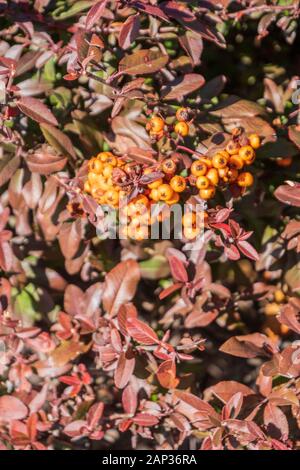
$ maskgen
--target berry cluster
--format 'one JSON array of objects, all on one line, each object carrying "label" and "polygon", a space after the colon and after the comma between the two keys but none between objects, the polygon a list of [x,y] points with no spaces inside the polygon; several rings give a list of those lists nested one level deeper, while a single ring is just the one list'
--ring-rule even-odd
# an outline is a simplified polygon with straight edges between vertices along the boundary
[{"label": "berry cluster", "polygon": [[[122,227],[124,236],[138,240],[147,238],[150,225],[157,221],[161,222],[165,216],[163,211],[153,212],[153,203],[168,207],[178,203],[184,203],[192,196],[198,195],[201,199],[206,201],[214,197],[217,187],[223,188],[228,185],[230,189],[238,189],[240,195],[248,187],[252,185],[254,180],[253,175],[244,169],[255,160],[255,151],[260,145],[260,137],[255,133],[247,137],[236,128],[225,149],[218,151],[214,156],[200,156],[191,164],[190,168],[186,168],[178,156],[165,159],[150,167],[132,162],[126,162],[109,152],[102,152],[88,162],[88,174],[84,189],[100,204],[106,204],[119,210],[119,221],[127,220]],[[205,211],[198,213],[190,211],[183,215],[182,222],[184,236],[188,239],[194,239],[200,232],[199,217],[204,225],[208,217]]]},{"label": "berry cluster", "polygon": [[[189,124],[190,123],[189,118],[189,110],[186,108],[179,108],[176,113],[176,117],[177,121],[172,128],[172,129],[178,136],[185,137],[189,134],[190,127]],[[151,137],[153,137],[158,140],[165,134],[166,125],[165,121],[161,116],[155,115],[150,118],[146,125],[146,129],[149,133]]]},{"label": "berry cluster", "polygon": [[123,166],[124,162],[109,152],[100,152],[97,156],[90,159],[88,163],[88,171],[87,180],[85,183],[84,188],[85,192],[89,193],[99,204],[106,204],[112,207],[117,208],[119,204],[120,194],[120,187],[113,182],[113,174],[114,168]]}]

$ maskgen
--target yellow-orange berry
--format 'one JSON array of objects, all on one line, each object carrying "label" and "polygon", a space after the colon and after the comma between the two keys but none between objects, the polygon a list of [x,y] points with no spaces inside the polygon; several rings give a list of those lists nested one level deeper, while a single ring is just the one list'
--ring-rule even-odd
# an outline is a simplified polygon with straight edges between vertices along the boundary
[{"label": "yellow-orange berry", "polygon": [[106,162],[109,157],[113,156],[114,155],[110,152],[100,152],[97,156],[97,158],[101,160],[104,164]]},{"label": "yellow-orange berry", "polygon": [[193,162],[191,166],[191,173],[195,176],[202,176],[206,174],[207,172],[207,165],[201,160],[197,160]]},{"label": "yellow-orange berry", "polygon": [[227,163],[227,158],[223,155],[221,153],[217,153],[213,158],[212,161],[214,168],[219,169],[226,167]]},{"label": "yellow-orange berry", "polygon": [[88,179],[88,181],[91,187],[96,186],[98,186],[101,180],[102,176],[92,172],[89,172],[87,177]]},{"label": "yellow-orange berry", "polygon": [[151,190],[149,196],[153,201],[157,202],[161,199],[160,198],[159,192],[157,188],[155,188]]},{"label": "yellow-orange berry", "polygon": [[167,158],[162,164],[162,169],[165,174],[171,175],[175,173],[177,167],[176,162],[171,158]]},{"label": "yellow-orange berry", "polygon": [[209,179],[205,176],[198,176],[196,181],[196,185],[198,189],[205,189],[209,187],[210,185]]},{"label": "yellow-orange berry", "polygon": [[173,194],[170,199],[166,200],[166,204],[171,205],[175,204],[179,201],[180,197],[178,192],[173,192]]},{"label": "yellow-orange berry", "polygon": [[119,199],[119,195],[118,191],[117,191],[113,189],[109,189],[105,194],[105,199],[107,203],[108,204],[115,205],[118,203]]},{"label": "yellow-orange berry", "polygon": [[253,175],[249,172],[242,172],[244,173],[240,173],[237,179],[237,182],[238,186],[243,187],[249,187],[253,185],[254,180]]},{"label": "yellow-orange berry", "polygon": [[196,213],[194,212],[186,212],[182,217],[182,223],[184,227],[192,227],[196,222]]},{"label": "yellow-orange berry", "polygon": [[234,168],[238,170],[240,170],[242,169],[244,165],[244,161],[243,160],[240,156],[236,155],[234,155],[230,157],[228,161],[228,165],[230,168]]},{"label": "yellow-orange berry", "polygon": [[237,172],[239,171],[233,168],[231,169],[229,169],[227,175],[226,175],[228,179],[229,182],[231,183],[235,181],[238,177],[239,173]]},{"label": "yellow-orange berry", "polygon": [[89,161],[88,166],[89,171],[95,173],[100,174],[102,171],[103,166],[102,162],[98,159],[97,158],[93,158]]},{"label": "yellow-orange berry", "polygon": [[102,173],[105,178],[108,178],[112,176],[114,166],[113,168],[113,166],[109,164],[105,164],[103,169]]},{"label": "yellow-orange berry", "polygon": [[226,166],[223,168],[218,169],[218,173],[220,178],[224,180],[225,182],[228,181],[227,175],[229,170],[230,169]]},{"label": "yellow-orange berry", "polygon": [[181,122],[177,122],[174,127],[174,131],[179,135],[183,137],[187,136],[189,132],[189,126],[186,122],[182,121]]},{"label": "yellow-orange berry", "polygon": [[173,190],[174,191],[179,193],[183,192],[186,188],[186,182],[185,178],[179,175],[177,175],[173,177],[172,178],[170,181],[170,185]]},{"label": "yellow-orange berry", "polygon": [[184,227],[183,233],[185,238],[189,240],[192,240],[198,236],[200,232],[200,228],[198,227],[190,227],[186,226],[188,227]]},{"label": "yellow-orange berry", "polygon": [[189,110],[187,108],[181,107],[176,111],[176,119],[181,122],[183,121],[187,121],[189,118]]},{"label": "yellow-orange berry", "polygon": [[117,166],[118,161],[116,157],[113,155],[109,155],[107,158],[106,163],[112,165],[113,167]]},{"label": "yellow-orange berry", "polygon": [[248,138],[251,146],[255,149],[258,149],[260,147],[261,143],[260,138],[258,134],[251,134]]},{"label": "yellow-orange berry", "polygon": [[217,169],[213,168],[212,168],[207,172],[206,177],[209,181],[211,185],[215,186],[218,185],[219,181],[219,174]]},{"label": "yellow-orange berry", "polygon": [[158,190],[160,198],[160,200],[165,201],[170,200],[173,195],[173,190],[169,184],[164,183],[159,186]]},{"label": "yellow-orange berry", "polygon": [[84,184],[84,191],[89,193],[91,191],[91,187],[89,181],[86,181]]},{"label": "yellow-orange berry", "polygon": [[277,289],[274,293],[274,296],[275,302],[280,303],[284,302],[285,298],[285,294],[284,293],[281,289]]},{"label": "yellow-orange berry", "polygon": [[205,199],[203,200],[208,200],[214,197],[216,191],[214,186],[209,186],[208,188],[204,189],[200,189],[199,194],[200,198]]},{"label": "yellow-orange berry", "polygon": [[158,134],[162,132],[164,128],[165,124],[165,122],[161,117],[157,116],[152,116],[150,120],[148,122],[145,128],[153,134]]},{"label": "yellow-orange berry", "polygon": [[249,145],[248,145],[241,147],[239,150],[239,155],[243,160],[247,162],[248,161],[252,160],[255,156],[255,152],[253,148]]},{"label": "yellow-orange berry", "polygon": [[240,145],[236,142],[232,140],[230,140],[227,145],[226,147],[226,151],[227,151],[229,155],[234,155],[239,153]]}]

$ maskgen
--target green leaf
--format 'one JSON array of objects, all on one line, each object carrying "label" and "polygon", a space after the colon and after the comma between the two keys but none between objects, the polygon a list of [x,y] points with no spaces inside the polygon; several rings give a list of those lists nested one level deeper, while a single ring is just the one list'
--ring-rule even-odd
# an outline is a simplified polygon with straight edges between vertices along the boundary
[{"label": "green leaf", "polygon": [[90,8],[94,3],[93,1],[89,0],[80,0],[82,1],[77,1],[66,11],[62,11],[62,8],[60,7],[53,11],[52,16],[55,20],[59,20],[60,21],[65,20],[71,18],[84,11]]}]

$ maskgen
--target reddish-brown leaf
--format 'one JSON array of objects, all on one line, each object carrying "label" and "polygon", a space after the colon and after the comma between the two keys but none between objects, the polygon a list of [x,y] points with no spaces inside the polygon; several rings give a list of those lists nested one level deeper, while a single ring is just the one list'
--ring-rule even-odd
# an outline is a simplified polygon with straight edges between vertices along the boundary
[{"label": "reddish-brown leaf", "polygon": [[137,14],[136,15],[132,15],[128,17],[126,21],[124,22],[120,31],[118,39],[120,47],[124,49],[128,49],[135,40],[138,35],[140,26],[140,16],[141,15]]},{"label": "reddish-brown leaf", "polygon": [[168,84],[167,86],[162,88],[161,96],[165,100],[178,100],[202,87],[205,82],[204,78],[201,74],[189,73],[191,74],[186,74],[182,77],[177,78],[173,81]]},{"label": "reddish-brown leaf", "polygon": [[115,372],[114,377],[116,387],[123,389],[128,383],[132,375],[135,365],[135,359],[130,351],[125,352],[122,352],[119,357],[119,358]]},{"label": "reddish-brown leaf", "polygon": [[28,413],[27,407],[23,404],[21,400],[13,396],[4,395],[0,397],[0,421],[20,420],[26,417]]},{"label": "reddish-brown leaf", "polygon": [[120,263],[106,275],[103,297],[103,305],[105,309],[111,316],[115,316],[118,312],[121,305],[130,301],[134,296],[140,277],[140,273],[138,263],[133,260],[127,260]]},{"label": "reddish-brown leaf", "polygon": [[17,101],[17,105],[21,112],[22,112],[32,119],[40,123],[44,123],[56,126],[58,125],[58,121],[52,113],[44,103],[39,100],[35,98],[29,97],[22,97]]},{"label": "reddish-brown leaf", "polygon": [[127,319],[126,326],[128,332],[131,337],[138,342],[145,345],[149,345],[158,344],[159,342],[157,335],[152,328],[143,322],[135,318],[131,317]]}]

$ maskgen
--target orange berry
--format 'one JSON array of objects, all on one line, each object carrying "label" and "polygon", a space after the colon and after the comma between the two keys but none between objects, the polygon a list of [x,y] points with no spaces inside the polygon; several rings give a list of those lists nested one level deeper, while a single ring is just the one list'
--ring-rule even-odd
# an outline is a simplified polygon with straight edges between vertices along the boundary
[{"label": "orange berry", "polygon": [[196,213],[194,212],[186,212],[182,217],[182,223],[184,227],[192,227],[196,222]]},{"label": "orange berry", "polygon": [[217,153],[213,158],[212,161],[214,168],[219,169],[226,167],[227,163],[227,158],[223,155],[221,153]]},{"label": "orange berry", "polygon": [[153,201],[157,202],[161,199],[160,198],[159,192],[157,188],[153,188],[155,189],[152,189],[149,195],[149,196]]},{"label": "orange berry", "polygon": [[164,183],[159,186],[158,190],[160,198],[160,200],[165,201],[166,201],[172,198],[173,194],[173,190],[169,184]]},{"label": "orange berry", "polygon": [[218,171],[219,177],[225,181],[229,181],[228,180],[227,176],[229,169],[226,165],[226,167],[218,169]]},{"label": "orange berry", "polygon": [[209,179],[205,176],[198,176],[196,181],[196,185],[198,189],[204,189],[208,188],[210,184]]},{"label": "orange berry", "polygon": [[97,156],[97,158],[101,160],[104,164],[106,162],[108,158],[112,156],[112,153],[110,152],[100,152]]},{"label": "orange berry", "polygon": [[162,168],[163,172],[169,175],[171,175],[175,173],[177,166],[175,161],[171,158],[167,159],[162,163]]},{"label": "orange berry", "polygon": [[238,186],[243,187],[249,187],[253,185],[254,180],[253,175],[249,172],[242,172],[244,173],[240,173],[237,179],[237,182]]},{"label": "orange berry", "polygon": [[268,316],[273,316],[278,314],[280,310],[280,306],[276,303],[274,302],[273,302],[266,304],[266,305],[264,309],[264,313]]},{"label": "orange berry", "polygon": [[199,194],[200,198],[206,200],[210,199],[214,197],[216,191],[215,188],[216,187],[210,186],[208,188],[204,189],[200,189]]},{"label": "orange berry", "polygon": [[237,172],[239,171],[233,168],[231,169],[229,169],[227,175],[226,175],[228,179],[229,182],[231,183],[235,181],[238,177],[239,173]]},{"label": "orange berry", "polygon": [[227,145],[226,147],[226,151],[227,151],[229,155],[234,155],[239,153],[240,145],[236,142],[232,140],[230,140]]},{"label": "orange berry", "polygon": [[114,205],[118,204],[119,199],[119,195],[118,191],[117,191],[113,189],[109,189],[105,194],[105,199],[108,205],[109,204]]},{"label": "orange berry", "polygon": [[88,168],[90,172],[93,172],[99,174],[102,172],[103,165],[101,161],[100,160],[96,158],[92,158],[89,162],[88,164]]},{"label": "orange berry", "polygon": [[147,185],[149,189],[156,189],[160,187],[158,186],[161,186],[163,182],[163,180],[164,179],[160,178],[156,180],[151,183],[150,183]]},{"label": "orange berry", "polygon": [[181,122],[177,122],[174,127],[174,131],[179,135],[183,137],[187,136],[189,132],[189,126],[186,122],[180,121]]},{"label": "orange berry", "polygon": [[202,176],[206,174],[208,169],[206,164],[201,160],[197,160],[193,162],[191,166],[191,173],[195,176]]},{"label": "orange berry", "polygon": [[114,166],[113,168],[113,166],[109,164],[105,164],[104,168],[103,169],[102,173],[105,178],[108,178],[112,176]]},{"label": "orange berry", "polygon": [[244,161],[243,160],[240,156],[236,155],[234,155],[229,158],[228,164],[230,168],[234,168],[238,170],[240,170],[242,169],[244,165]]},{"label": "orange berry", "polygon": [[244,161],[248,161],[252,160],[255,156],[255,152],[253,148],[249,145],[248,145],[241,147],[239,150],[239,155]]},{"label": "orange berry", "polygon": [[155,135],[155,134],[159,134],[163,131],[165,124],[165,122],[161,117],[157,116],[152,116],[148,123],[147,122],[146,128],[148,131]]},{"label": "orange berry", "polygon": [[181,107],[176,112],[176,119],[181,122],[186,121],[189,119],[189,110],[187,108]]},{"label": "orange berry", "polygon": [[219,174],[217,169],[213,168],[212,168],[207,172],[206,177],[209,181],[211,185],[215,186],[218,185],[219,181]]},{"label": "orange berry", "polygon": [[84,184],[84,191],[89,193],[91,191],[91,187],[89,182],[87,180]]},{"label": "orange berry", "polygon": [[258,149],[260,147],[261,143],[260,138],[258,134],[251,134],[248,138],[251,146],[252,146],[253,149]]},{"label": "orange berry", "polygon": [[189,240],[193,240],[194,239],[198,236],[200,232],[200,228],[198,227],[184,227],[183,233],[185,238]]},{"label": "orange berry", "polygon": [[170,182],[170,185],[173,190],[174,191],[179,193],[183,192],[186,188],[186,182],[185,178],[179,175],[173,176]]},{"label": "orange berry", "polygon": [[109,155],[107,158],[106,163],[107,163],[113,166],[113,167],[117,166],[118,161],[116,157],[113,155]]},{"label": "orange berry", "polygon": [[89,172],[88,175],[88,181],[91,187],[95,186],[99,186],[99,184],[101,180],[102,176],[92,172]]},{"label": "orange berry", "polygon": [[169,199],[165,201],[167,205],[171,205],[175,204],[179,201],[180,197],[178,192],[173,192],[173,194],[170,199]]},{"label": "orange berry", "polygon": [[289,167],[292,163],[292,157],[284,157],[286,158],[281,158],[276,160],[276,164],[281,167]]},{"label": "orange berry", "polygon": [[276,303],[280,303],[284,302],[285,298],[285,294],[284,293],[281,289],[277,289],[274,293],[274,298]]}]

